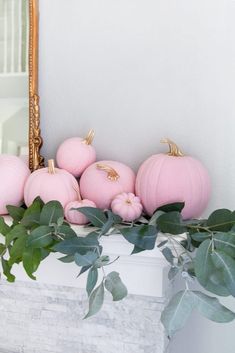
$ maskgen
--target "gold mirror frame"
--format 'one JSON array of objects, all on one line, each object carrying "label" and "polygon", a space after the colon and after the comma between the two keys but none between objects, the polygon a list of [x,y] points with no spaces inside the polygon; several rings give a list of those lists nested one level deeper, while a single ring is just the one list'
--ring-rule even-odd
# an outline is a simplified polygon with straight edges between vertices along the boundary
[{"label": "gold mirror frame", "polygon": [[40,149],[42,145],[43,141],[41,136],[40,123],[40,108],[39,104],[38,83],[38,49],[39,43],[38,39],[39,25],[39,7],[38,0],[29,0],[29,63],[29,167],[31,171],[38,169],[44,166],[44,158],[40,154]]}]

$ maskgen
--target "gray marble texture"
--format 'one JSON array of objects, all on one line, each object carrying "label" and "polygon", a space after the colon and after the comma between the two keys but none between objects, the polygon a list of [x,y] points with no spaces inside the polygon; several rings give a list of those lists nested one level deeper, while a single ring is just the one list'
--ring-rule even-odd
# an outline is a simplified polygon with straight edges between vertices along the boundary
[{"label": "gray marble texture", "polygon": [[94,317],[85,320],[81,320],[87,309],[87,300],[85,290],[69,287],[39,284],[34,282],[18,282],[11,284],[1,280],[0,285],[0,353],[163,353],[165,345],[164,331],[160,322],[160,315],[164,305],[164,299],[158,298],[129,295],[124,301],[114,303],[107,294],[102,311]]}]

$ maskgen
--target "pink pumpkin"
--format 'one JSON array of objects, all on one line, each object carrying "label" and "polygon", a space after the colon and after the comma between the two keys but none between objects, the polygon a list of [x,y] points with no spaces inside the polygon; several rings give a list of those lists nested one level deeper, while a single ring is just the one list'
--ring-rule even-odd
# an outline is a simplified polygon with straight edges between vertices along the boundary
[{"label": "pink pumpkin", "polygon": [[89,166],[82,175],[80,182],[80,189],[82,197],[83,198],[91,200],[101,209],[106,209],[110,208],[111,202],[114,197],[119,194],[123,192],[134,192],[135,179],[135,175],[131,168],[119,162],[113,161],[100,161]]},{"label": "pink pumpkin", "polygon": [[207,171],[201,162],[189,156],[185,156],[173,142],[167,139],[161,142],[169,144],[170,150],[168,154],[156,154],[147,159],[141,166],[137,174],[136,183],[136,193],[140,198],[145,210],[151,216],[155,210],[162,205],[177,202],[185,202],[185,206],[182,212],[183,219],[188,219],[200,216],[205,209],[208,203],[211,189],[210,186],[210,179]]},{"label": "pink pumpkin", "polygon": [[87,217],[80,212],[76,210],[72,210],[72,208],[91,207],[96,207],[95,203],[89,200],[85,199],[83,200],[73,201],[67,204],[64,211],[67,221],[73,224],[84,225],[88,223],[89,223],[89,221]]},{"label": "pink pumpkin", "polygon": [[94,148],[91,144],[93,140],[94,136],[94,132],[92,129],[88,134],[86,138],[74,137],[65,140],[58,148],[56,157],[57,163],[59,167],[66,170],[72,174],[76,177],[80,176],[86,168],[96,160],[96,153]]},{"label": "pink pumpkin", "polygon": [[0,155],[0,214],[3,215],[8,213],[6,206],[8,205],[19,206],[23,202],[24,188],[25,183],[27,179],[30,174],[30,170],[24,161],[23,161],[18,157],[12,155],[8,155],[2,154],[4,155]]},{"label": "pink pumpkin", "polygon": [[63,207],[70,202],[77,200],[77,195],[79,188],[77,181],[71,174],[64,170],[54,167],[54,161],[49,159],[48,164],[48,168],[44,168],[34,171],[30,176],[27,181],[25,185],[24,192],[24,198],[26,206],[30,206],[35,198],[38,196],[46,203],[53,200],[57,200],[61,203]]},{"label": "pink pumpkin", "polygon": [[125,221],[131,222],[137,219],[141,216],[143,208],[139,198],[132,193],[123,193],[118,195],[112,200],[111,207],[113,213],[117,214],[119,216]]}]

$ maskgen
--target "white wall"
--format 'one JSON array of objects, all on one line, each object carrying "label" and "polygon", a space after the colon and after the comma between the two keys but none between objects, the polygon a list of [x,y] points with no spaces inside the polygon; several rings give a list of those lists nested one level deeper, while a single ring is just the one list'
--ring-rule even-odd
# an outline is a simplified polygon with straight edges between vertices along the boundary
[{"label": "white wall", "polygon": [[[40,84],[42,131],[45,140],[43,152],[46,157],[54,156],[58,144],[68,136],[83,135],[92,127],[96,130],[95,144],[99,158],[108,158],[119,159],[135,168],[150,154],[165,150],[158,142],[163,137],[167,136],[178,142],[184,151],[202,160],[209,170],[212,178],[213,194],[208,211],[219,207],[235,208],[235,148],[234,144],[235,126],[235,0],[49,0],[40,0],[41,21],[40,26]],[[230,353],[229,349],[222,349],[230,337],[232,343],[235,325],[221,326],[217,329],[212,325],[199,320],[198,326],[191,320],[191,325],[182,334],[181,339],[186,333],[188,340],[185,348],[178,340],[179,353],[189,352],[187,345],[194,341],[193,334],[197,332],[198,347],[191,349],[190,353]],[[209,339],[200,341],[201,334],[205,336],[208,328]],[[198,332],[201,324],[204,332]]]}]

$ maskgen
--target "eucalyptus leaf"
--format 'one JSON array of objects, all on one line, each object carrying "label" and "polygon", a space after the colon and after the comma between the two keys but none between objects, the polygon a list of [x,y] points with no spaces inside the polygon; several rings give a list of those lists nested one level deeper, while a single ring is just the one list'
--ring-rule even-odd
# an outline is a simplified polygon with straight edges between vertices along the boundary
[{"label": "eucalyptus leaf", "polygon": [[31,226],[37,225],[37,227],[40,223],[40,217],[42,206],[42,204],[41,199],[36,198],[30,207],[28,207],[25,211],[22,219],[21,220],[21,224],[28,228],[33,227]]},{"label": "eucalyptus leaf", "polygon": [[235,319],[235,313],[234,313],[224,306],[220,304],[219,300],[217,298],[211,297],[199,291],[192,291],[193,296],[194,295],[196,303],[196,307],[199,312],[210,320],[215,322],[224,323],[232,321]]},{"label": "eucalyptus leaf", "polygon": [[57,224],[58,220],[64,217],[64,211],[62,205],[57,201],[50,201],[43,206],[40,216],[40,224],[49,226],[53,224]]},{"label": "eucalyptus leaf", "polygon": [[207,232],[199,232],[191,234],[190,233],[191,238],[196,241],[199,242],[203,242],[203,241],[211,238],[211,234]]},{"label": "eucalyptus leaf", "polygon": [[131,255],[137,254],[144,251],[146,250],[135,245],[131,253]]},{"label": "eucalyptus leaf", "polygon": [[183,202],[176,202],[174,203],[166,204],[159,207],[157,209],[155,212],[160,211],[162,211],[166,213],[177,211],[177,212],[181,212],[183,209],[185,205],[185,203]]},{"label": "eucalyptus leaf", "polygon": [[126,286],[123,283],[118,273],[114,271],[113,271],[106,276],[105,281],[105,288],[112,294],[113,300],[114,301],[119,301],[126,297],[128,293],[127,290]]},{"label": "eucalyptus leaf", "polygon": [[80,208],[72,208],[72,210],[76,210],[80,212],[86,216],[92,224],[96,227],[101,228],[106,224],[107,220],[107,218],[104,212],[100,209],[92,207],[82,207]]},{"label": "eucalyptus leaf", "polygon": [[98,268],[108,265],[110,263],[110,259],[109,256],[105,255],[100,257],[96,260],[96,261],[94,265],[94,267]]},{"label": "eucalyptus leaf", "polygon": [[211,258],[212,250],[212,242],[208,239],[203,242],[199,247],[196,253],[195,262],[194,260],[195,268],[195,272],[198,280],[201,285],[204,286],[206,285],[210,275],[214,270],[214,268],[213,263]]},{"label": "eucalyptus leaf", "polygon": [[98,257],[98,254],[95,252],[93,251],[89,251],[82,255],[78,253],[75,253],[74,257],[75,263],[79,266],[83,267],[84,266],[88,266],[93,265],[96,261]]},{"label": "eucalyptus leaf", "polygon": [[118,216],[113,213],[109,210],[106,212],[108,217],[106,223],[102,226],[100,234],[103,235],[104,235],[109,232],[109,231],[113,226],[114,224],[121,223],[122,219]]},{"label": "eucalyptus leaf", "polygon": [[78,253],[82,255],[86,254],[89,250],[92,251],[96,250],[101,252],[102,248],[99,245],[99,243],[96,235],[94,232],[93,236],[79,237],[74,238],[66,239],[55,245],[53,248],[55,251],[60,252],[66,255],[75,255],[75,253]]},{"label": "eucalyptus leaf", "polygon": [[17,261],[15,260],[21,259],[26,246],[26,243],[28,236],[27,234],[23,234],[18,238],[17,238],[12,247],[11,247],[9,252],[10,254],[9,264],[12,265]]},{"label": "eucalyptus leaf", "polygon": [[0,217],[0,235],[1,233],[4,237],[5,236],[9,233],[11,229],[6,223],[3,217]]},{"label": "eucalyptus leaf", "polygon": [[185,291],[181,291],[174,295],[167,306],[164,309],[161,316],[161,320],[167,332],[169,337],[172,337],[176,332],[184,327],[196,304],[195,298],[190,291],[186,290]]},{"label": "eucalyptus leaf", "polygon": [[167,244],[168,243],[168,239],[166,240],[165,240],[161,242],[156,246],[159,248],[160,248]]},{"label": "eucalyptus leaf", "polygon": [[98,272],[97,268],[92,267],[92,268],[89,269],[87,280],[86,289],[88,295],[89,297],[91,293],[96,285],[98,278]]},{"label": "eucalyptus leaf", "polygon": [[0,243],[0,257],[3,256],[3,255],[6,251],[7,248],[6,247],[4,244]]},{"label": "eucalyptus leaf", "polygon": [[235,297],[235,260],[225,253],[221,251],[217,250],[212,252],[212,256],[211,254],[212,260],[216,268],[222,271],[223,275],[223,277],[226,287],[230,293],[231,295]]},{"label": "eucalyptus leaf", "polygon": [[235,213],[227,209],[221,209],[214,211],[209,217],[206,224],[210,229],[214,231],[227,232],[235,225]]},{"label": "eucalyptus leaf", "polygon": [[159,217],[165,213],[164,211],[159,210],[155,212],[152,216],[149,222],[147,223],[150,225],[156,226],[157,225],[157,221]]},{"label": "eucalyptus leaf", "polygon": [[22,207],[18,207],[10,205],[7,205],[6,207],[9,214],[12,218],[14,223],[15,224],[19,223],[23,217],[26,210]]},{"label": "eucalyptus leaf", "polygon": [[92,266],[90,265],[88,266],[86,266],[82,267],[77,277],[81,276],[82,274],[89,270]]},{"label": "eucalyptus leaf", "polygon": [[84,318],[85,319],[94,315],[100,310],[103,304],[104,298],[104,285],[102,281],[101,283],[91,294],[89,298],[89,310],[88,312]]},{"label": "eucalyptus leaf", "polygon": [[7,277],[7,281],[12,283],[13,282],[15,281],[15,277],[12,273],[11,275],[11,269],[12,267],[7,260],[6,260],[2,257],[1,256],[1,260],[3,272],[6,277]]},{"label": "eucalyptus leaf", "polygon": [[36,277],[32,275],[37,269],[40,264],[41,260],[41,249],[35,248],[26,248],[23,253],[22,259],[23,261],[23,266],[26,272],[31,279],[36,280]]},{"label": "eucalyptus leaf", "polygon": [[65,256],[64,256],[58,259],[61,260],[59,261],[66,263],[70,263],[74,262],[74,255],[67,255]]},{"label": "eucalyptus leaf", "polygon": [[58,234],[64,238],[68,239],[69,238],[77,238],[77,234],[76,233],[69,225],[64,225],[64,224],[58,227]]},{"label": "eucalyptus leaf", "polygon": [[224,252],[228,255],[234,258],[235,258],[235,234],[233,233],[218,233],[213,236],[215,246],[217,250],[220,250]]},{"label": "eucalyptus leaf", "polygon": [[41,261],[42,261],[50,255],[51,251],[45,248],[40,248],[41,254]]},{"label": "eucalyptus leaf", "polygon": [[228,296],[229,292],[226,288],[225,283],[217,268],[215,267],[211,257],[212,253],[212,242],[208,239],[201,243],[197,250],[196,255],[194,261],[194,266],[195,272],[197,279],[202,286],[209,291],[215,294],[223,296]]},{"label": "eucalyptus leaf", "polygon": [[53,242],[52,233],[53,235],[53,228],[48,226],[43,225],[33,230],[28,238],[27,242],[27,246],[34,248],[41,248],[46,247],[52,244]]},{"label": "eucalyptus leaf", "polygon": [[174,258],[175,258],[170,248],[169,247],[165,247],[165,248],[161,250],[163,255],[164,255],[165,259],[172,265],[174,264]]},{"label": "eucalyptus leaf", "polygon": [[140,225],[138,226],[130,227],[126,228],[122,228],[121,227],[120,232],[127,241],[133,244],[139,248],[141,248],[145,250],[151,250],[154,248],[157,236],[157,229],[153,226],[144,225]]},{"label": "eucalyptus leaf", "polygon": [[187,231],[187,229],[184,225],[182,221],[182,217],[180,213],[176,211],[171,212],[167,213],[166,213],[160,216],[157,221],[157,227],[164,233],[169,233],[174,235],[181,234]]},{"label": "eucalyptus leaf", "polygon": [[174,279],[179,272],[180,268],[178,267],[172,266],[174,267],[171,267],[168,273],[168,278],[170,281]]},{"label": "eucalyptus leaf", "polygon": [[9,246],[12,241],[16,239],[21,237],[23,235],[27,235],[27,230],[22,224],[18,224],[11,229],[9,233],[6,234],[6,246]]}]

